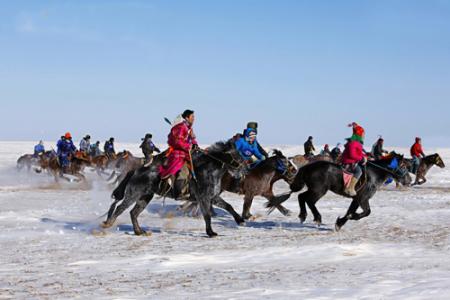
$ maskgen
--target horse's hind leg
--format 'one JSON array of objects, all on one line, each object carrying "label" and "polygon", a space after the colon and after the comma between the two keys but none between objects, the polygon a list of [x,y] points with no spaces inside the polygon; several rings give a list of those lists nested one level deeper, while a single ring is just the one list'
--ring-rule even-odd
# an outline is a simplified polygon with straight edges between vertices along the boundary
[{"label": "horse's hind leg", "polygon": [[214,199],[214,204],[219,207],[224,209],[230,213],[233,217],[237,224],[240,225],[244,224],[245,221],[244,218],[239,215],[234,209],[231,205],[222,198],[220,196],[216,196]]},{"label": "horse's hind leg", "polygon": [[303,224],[306,220],[307,216],[307,211],[306,206],[305,195],[308,191],[305,192],[298,195],[298,199],[300,210],[299,218],[301,223]]},{"label": "horse's hind leg", "polygon": [[317,225],[321,225],[322,223],[322,218],[315,204],[321,197],[325,195],[326,191],[315,191],[309,190],[303,194],[302,197],[303,199],[303,196],[307,204],[314,216],[314,221]]},{"label": "horse's hind leg", "polygon": [[335,227],[336,231],[339,231],[345,224],[356,212],[359,206],[359,202],[357,200],[353,199],[348,209],[346,214],[343,218],[339,218],[336,220]]},{"label": "horse's hind leg", "polygon": [[149,235],[152,233],[148,234],[139,226],[138,219],[138,217],[147,206],[152,199],[154,194],[150,194],[145,196],[144,196],[136,202],[136,204],[130,213],[131,219],[133,226],[134,231],[136,235]]}]

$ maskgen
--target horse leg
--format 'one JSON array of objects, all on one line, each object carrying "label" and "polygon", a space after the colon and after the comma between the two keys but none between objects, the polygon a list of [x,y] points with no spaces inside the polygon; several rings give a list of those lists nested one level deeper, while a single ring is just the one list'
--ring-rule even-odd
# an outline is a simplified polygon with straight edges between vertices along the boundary
[{"label": "horse leg", "polygon": [[339,231],[345,224],[356,212],[359,206],[359,204],[357,200],[353,199],[347,211],[346,215],[342,218],[339,217],[336,221],[335,226],[336,231]]},{"label": "horse leg", "polygon": [[356,212],[350,215],[348,219],[351,220],[359,220],[363,218],[368,217],[371,213],[371,211],[369,201],[370,198],[366,197],[358,199],[359,205],[363,211],[362,213],[356,213]]},{"label": "horse leg", "polygon": [[326,191],[325,192],[321,191],[316,191],[314,192],[310,190],[308,190],[305,194],[305,200],[307,204],[314,216],[314,222],[318,225],[320,226],[322,224],[322,220],[321,215],[318,210],[315,204],[321,197],[325,195]]},{"label": "horse leg", "polygon": [[133,226],[134,231],[136,235],[151,235],[151,233],[149,234],[142,229],[139,225],[137,218],[147,206],[150,202],[152,199],[154,194],[150,194],[145,196],[138,200],[134,207],[131,211],[130,213],[131,219]]},{"label": "horse leg", "polygon": [[222,198],[220,196],[216,196],[214,199],[214,204],[219,207],[224,209],[230,213],[231,214],[238,225],[242,225],[245,223],[245,219],[238,214],[231,205]]},{"label": "horse leg", "polygon": [[[281,204],[278,205],[274,207],[279,210],[279,212],[285,216],[289,216],[291,213],[291,211],[286,208]],[[273,193],[272,188],[272,186],[269,191],[263,194],[262,196],[269,200],[269,202],[273,202],[276,197]]]},{"label": "horse leg", "polygon": [[254,196],[249,194],[245,194],[244,199],[243,209],[242,214],[242,218],[245,220],[251,219],[252,215],[250,212],[250,210]]},{"label": "horse leg", "polygon": [[298,195],[298,200],[300,209],[300,213],[298,217],[300,218],[300,222],[303,224],[306,220],[307,216],[306,204],[305,199],[305,195],[307,192],[307,191]]},{"label": "horse leg", "polygon": [[122,203],[116,208],[115,206],[117,202],[114,202],[111,206],[109,211],[108,214],[107,220],[102,223],[102,227],[104,228],[108,228],[112,226],[115,222],[118,217],[135,202],[137,201],[137,196],[135,195],[130,194],[127,189],[127,194],[122,201]]}]

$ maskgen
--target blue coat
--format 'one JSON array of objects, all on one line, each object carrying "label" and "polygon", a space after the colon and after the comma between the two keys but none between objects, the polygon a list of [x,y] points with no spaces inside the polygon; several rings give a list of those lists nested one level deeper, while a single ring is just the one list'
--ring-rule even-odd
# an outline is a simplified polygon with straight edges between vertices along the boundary
[{"label": "blue coat", "polygon": [[45,151],[45,149],[43,145],[39,144],[37,144],[34,148],[34,155],[36,156],[40,154],[40,153],[44,153]]},{"label": "blue coat", "polygon": [[239,152],[242,157],[246,160],[250,160],[253,155],[257,157],[260,161],[264,159],[264,157],[260,152],[258,148],[258,144],[256,140],[253,144],[251,144],[247,141],[245,137],[240,137],[235,143],[236,148]]},{"label": "blue coat", "polygon": [[59,140],[57,144],[57,150],[58,156],[67,156],[70,154],[71,154],[77,150],[75,146],[72,141],[73,140]]}]

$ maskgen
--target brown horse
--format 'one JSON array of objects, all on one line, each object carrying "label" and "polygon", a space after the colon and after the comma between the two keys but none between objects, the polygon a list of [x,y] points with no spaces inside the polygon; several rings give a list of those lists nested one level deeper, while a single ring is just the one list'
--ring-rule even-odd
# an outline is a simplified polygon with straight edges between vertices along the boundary
[{"label": "brown horse", "polygon": [[[425,177],[430,169],[435,165],[441,168],[445,168],[445,165],[442,159],[438,153],[434,153],[436,154],[426,156],[426,157],[422,158],[419,166],[417,170],[416,175],[415,181],[412,185],[421,185],[425,183],[427,181]],[[407,160],[410,165],[410,170],[412,170],[412,166],[413,162],[412,160]]]},{"label": "brown horse", "polygon": [[40,160],[42,170],[43,169],[47,169],[54,177],[57,183],[61,177],[62,178],[70,182],[73,180],[65,176],[65,174],[74,176],[77,178],[76,182],[85,181],[85,176],[81,173],[84,168],[91,165],[90,160],[85,157],[81,155],[76,155],[71,157],[70,162],[70,166],[63,168],[60,163],[58,157],[53,157],[47,160],[43,159]]},{"label": "brown horse", "polygon": [[333,162],[333,158],[332,160],[331,156],[325,155],[318,155],[310,157],[306,157],[303,155],[298,155],[288,158],[295,164],[297,168],[300,168],[310,163],[318,161],[324,161]]},{"label": "brown horse", "polygon": [[119,153],[118,157],[115,164],[115,169],[117,172],[119,174],[114,182],[115,183],[121,182],[125,177],[128,172],[136,170],[144,165],[146,159],[133,156],[131,152],[125,150],[121,153]]},{"label": "brown horse", "polygon": [[[223,176],[221,185],[223,190],[237,194],[244,195],[244,203],[243,207],[242,218],[246,220],[251,218],[252,214],[250,212],[252,202],[255,196],[262,196],[270,201],[277,197],[273,193],[273,184],[283,178],[289,185],[295,177],[297,170],[295,166],[283,155],[281,151],[274,150],[274,155],[261,163],[250,171],[247,175],[240,179],[236,179],[228,173]],[[283,215],[288,215],[290,211],[281,205],[277,206],[277,208]]]}]

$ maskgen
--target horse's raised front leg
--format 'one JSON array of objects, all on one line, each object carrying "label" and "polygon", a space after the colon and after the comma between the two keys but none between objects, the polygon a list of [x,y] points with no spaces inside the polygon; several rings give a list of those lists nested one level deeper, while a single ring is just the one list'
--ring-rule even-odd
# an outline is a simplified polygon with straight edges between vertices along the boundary
[{"label": "horse's raised front leg", "polygon": [[345,224],[356,212],[359,206],[359,202],[355,199],[353,199],[348,209],[346,214],[343,218],[339,218],[336,220],[335,227],[336,231],[339,231]]},{"label": "horse's raised front leg", "polygon": [[215,205],[223,209],[224,209],[231,214],[238,225],[243,225],[245,222],[244,218],[239,215],[234,209],[231,205],[222,198],[220,196],[216,196],[214,199],[214,205]]}]

